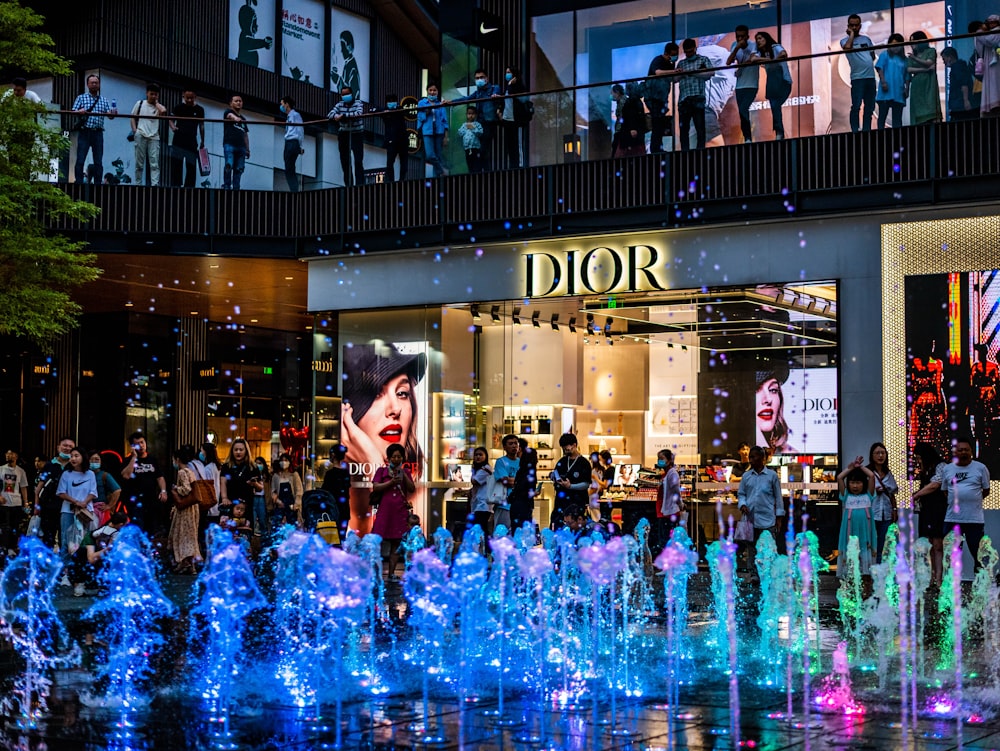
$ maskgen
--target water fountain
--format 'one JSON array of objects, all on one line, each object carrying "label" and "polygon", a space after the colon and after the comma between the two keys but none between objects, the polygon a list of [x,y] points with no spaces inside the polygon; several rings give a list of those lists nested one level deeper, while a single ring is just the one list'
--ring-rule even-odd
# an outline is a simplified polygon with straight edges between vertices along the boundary
[{"label": "water fountain", "polygon": [[62,561],[36,537],[21,539],[19,555],[7,565],[0,580],[0,629],[24,662],[24,670],[18,674],[12,691],[3,699],[2,710],[21,729],[35,728],[46,713],[52,674],[56,669],[76,665],[80,659],[80,648],[72,641],[52,601],[52,596],[62,570]]},{"label": "water fountain", "polygon": [[[929,576],[924,544],[910,544],[904,527],[894,552],[873,568],[873,597],[852,600],[860,585],[848,570],[840,591],[845,627],[821,626],[818,593],[824,564],[812,533],[792,535],[787,555],[779,554],[769,534],[761,535],[754,563],[760,574],[759,588],[735,577],[735,546],[727,538],[708,546],[712,598],[689,624],[688,582],[698,575],[698,555],[684,529],[678,526],[654,563],[663,579],[662,593],[651,591],[644,536],[649,530],[642,524],[635,539],[546,532],[537,546],[534,531],[486,540],[492,561],[482,554],[473,528],[453,559],[445,551],[450,536],[439,533],[437,547],[413,551],[400,598],[390,590],[389,603],[400,618],[390,620],[381,581],[381,539],[348,535],[344,550],[332,549],[316,536],[291,531],[274,547],[275,584],[265,597],[245,556],[228,533],[213,529],[207,561],[191,599],[186,676],[174,685],[194,688],[188,695],[157,684],[148,662],[164,644],[156,625],[173,610],[150,566],[145,540],[129,527],[121,535],[104,582],[110,591],[90,609],[102,619],[114,611],[127,622],[96,635],[110,646],[101,689],[129,711],[114,742],[123,749],[139,742],[127,734],[128,722],[149,723],[160,712],[143,712],[145,701],[166,702],[207,723],[217,748],[242,746],[247,722],[288,722],[289,737],[307,745],[371,744],[378,733],[408,732],[399,722],[413,712],[407,743],[492,748],[514,741],[554,748],[606,748],[634,736],[650,747],[650,723],[656,724],[667,749],[695,742],[694,729],[723,713],[703,703],[700,715],[681,710],[681,701],[698,704],[704,691],[727,694],[725,719],[710,730],[731,747],[764,743],[760,722],[772,716],[787,719],[775,732],[807,739],[834,718],[878,713],[898,695],[901,737],[914,743],[927,716],[945,717],[959,738],[975,704],[993,701],[983,683],[1000,673],[997,586],[986,574],[975,577],[970,602],[960,600],[960,549],[951,537],[945,593],[937,603],[949,625],[945,648],[928,646],[930,681],[920,680],[924,590]],[[49,680],[75,659],[73,641],[59,621],[51,595],[59,574],[59,560],[28,540],[22,557],[11,563],[2,581],[4,631],[29,663],[5,707],[25,727],[39,727]],[[251,684],[266,705],[255,719],[228,713],[234,691],[243,700]],[[758,706],[780,706],[782,691],[797,713],[764,713]],[[989,568],[998,558],[988,542],[979,558]],[[190,695],[215,705],[191,711]],[[252,662],[240,663],[247,644],[255,644]],[[830,664],[833,668],[821,683],[811,677]],[[648,708],[667,710],[650,721]],[[707,594],[698,584],[694,603]],[[964,671],[970,662],[986,669]]]}]

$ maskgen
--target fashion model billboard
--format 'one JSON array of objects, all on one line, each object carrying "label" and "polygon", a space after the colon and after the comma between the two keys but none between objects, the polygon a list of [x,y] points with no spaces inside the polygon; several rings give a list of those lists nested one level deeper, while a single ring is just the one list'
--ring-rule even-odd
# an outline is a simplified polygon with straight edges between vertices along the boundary
[{"label": "fashion model billboard", "polygon": [[[427,396],[424,378],[427,368],[427,342],[389,342],[373,340],[362,343],[348,343],[343,346],[343,373],[341,427],[341,441],[346,448],[346,459],[352,480],[351,499],[352,527],[363,533],[370,532],[375,514],[392,515],[392,527],[405,530],[407,507],[422,510],[426,469],[425,453],[427,416]],[[380,475],[392,464],[392,453],[401,446],[402,462],[394,470],[410,475],[416,490],[397,493],[380,492],[377,487]]]},{"label": "fashion model billboard", "polygon": [[229,38],[230,58],[239,62],[268,71],[274,71],[275,0],[230,0]]}]

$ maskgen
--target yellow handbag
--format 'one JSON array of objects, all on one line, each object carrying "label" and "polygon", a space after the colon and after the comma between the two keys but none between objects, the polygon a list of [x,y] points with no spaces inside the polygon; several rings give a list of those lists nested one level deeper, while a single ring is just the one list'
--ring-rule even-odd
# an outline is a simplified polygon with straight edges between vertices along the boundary
[{"label": "yellow handbag", "polygon": [[316,533],[320,535],[329,545],[340,547],[341,543],[338,522],[330,520],[329,514],[324,513],[320,518],[316,525]]}]

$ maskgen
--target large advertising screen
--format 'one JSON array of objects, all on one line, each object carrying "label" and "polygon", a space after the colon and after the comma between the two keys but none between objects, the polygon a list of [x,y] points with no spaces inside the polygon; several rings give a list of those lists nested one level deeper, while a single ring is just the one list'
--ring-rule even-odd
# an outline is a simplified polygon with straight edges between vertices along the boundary
[{"label": "large advertising screen", "polygon": [[[851,105],[850,68],[845,56],[819,57],[791,63],[792,91],[783,108],[786,136],[809,136],[848,130]],[[588,53],[579,60],[577,82],[619,80],[645,76],[650,61],[661,52],[670,35],[670,18],[660,18],[588,29]],[[717,71],[707,84],[706,105],[709,126],[708,146],[743,143],[735,97],[735,70]],[[845,7],[843,14],[781,25],[780,41],[790,57],[840,51],[840,40],[845,36],[848,11]],[[687,33],[697,41],[699,53],[709,58],[713,66],[725,66],[734,37],[735,22],[715,21],[707,14],[687,13]],[[906,6],[906,27],[923,30],[930,38],[945,35],[945,3],[929,2]],[[582,120],[591,122],[590,130],[611,125],[611,109],[605,88],[577,99]],[[770,108],[765,96],[766,70],[761,72],[758,93],[750,111],[755,141],[772,139]],[[892,31],[889,11],[861,11],[862,32],[878,44],[885,43]],[[754,26],[750,19],[751,36],[761,30],[779,38],[777,26]],[[938,60],[938,77],[942,102],[945,89],[945,70]]]},{"label": "large advertising screen", "polygon": [[229,38],[230,58],[239,62],[268,71],[274,72],[275,0],[230,0],[229,29]]},{"label": "large advertising screen", "polygon": [[1000,383],[997,356],[1000,345],[1000,270],[986,270],[966,273],[948,273],[905,277],[905,335],[907,359],[907,447],[911,453],[917,442],[928,442],[946,458],[950,456],[952,440],[959,436],[972,438],[975,453],[995,477],[1000,471],[997,431],[1000,426],[1000,402],[996,395]]},{"label": "large advertising screen", "polygon": [[[414,481],[416,492],[405,497],[405,501],[418,510],[423,509],[427,476],[427,424],[428,402],[425,378],[428,362],[428,342],[388,342],[376,339],[365,342],[344,344],[342,352],[343,373],[341,427],[341,441],[347,450],[346,459],[352,482],[351,498],[352,526],[363,533],[372,529],[374,507],[371,496],[372,483],[380,471],[387,466],[387,451],[397,443],[404,449],[404,465]],[[386,516],[374,529],[386,539],[397,539],[394,532],[406,530],[406,512],[388,493],[377,506],[377,513]],[[388,535],[381,524],[390,524]]]},{"label": "large advertising screen", "polygon": [[315,0],[285,0],[282,11],[282,74],[295,80],[318,86],[324,86],[324,4]]}]

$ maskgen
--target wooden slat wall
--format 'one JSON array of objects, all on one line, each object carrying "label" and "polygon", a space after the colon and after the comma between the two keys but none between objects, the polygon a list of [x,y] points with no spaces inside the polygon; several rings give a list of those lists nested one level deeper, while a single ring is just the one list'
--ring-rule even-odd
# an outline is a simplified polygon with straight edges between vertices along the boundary
[{"label": "wooden slat wall", "polygon": [[198,447],[205,439],[207,404],[207,391],[192,388],[192,362],[208,360],[208,324],[205,320],[192,318],[180,318],[178,322],[178,343],[176,359],[176,392],[174,400],[174,411],[175,445],[190,444]]},{"label": "wooden slat wall", "polygon": [[[132,0],[92,0],[75,4],[69,13],[57,0],[39,0],[39,11],[48,18],[47,29],[56,40],[58,52],[77,61],[79,70],[96,64],[123,74],[152,79],[173,87],[193,85],[206,96],[226,100],[233,91],[244,96],[248,108],[276,107],[281,96],[289,94],[295,97],[299,110],[308,118],[327,114],[337,97],[324,88],[292,80],[275,73],[244,65],[229,59],[229,0],[177,0],[171,3],[137,3]],[[370,100],[381,107],[387,93],[419,94],[421,73],[417,59],[407,51],[406,40],[398,38],[364,0],[336,0],[335,6],[368,19],[372,27]],[[76,80],[66,96],[74,97],[80,84]],[[381,124],[373,120],[371,125],[381,130]]]}]

